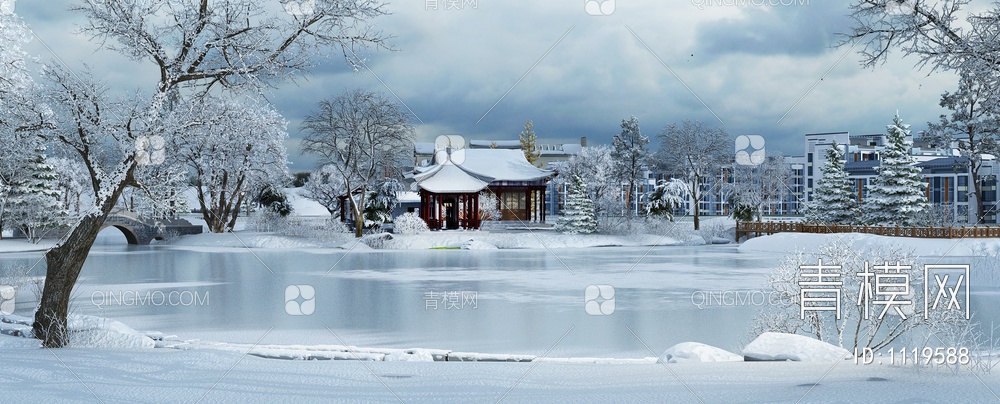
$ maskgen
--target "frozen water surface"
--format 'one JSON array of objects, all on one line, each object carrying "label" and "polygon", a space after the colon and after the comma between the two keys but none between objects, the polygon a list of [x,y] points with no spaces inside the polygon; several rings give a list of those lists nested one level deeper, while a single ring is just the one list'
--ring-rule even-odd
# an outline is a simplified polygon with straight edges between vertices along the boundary
[{"label": "frozen water surface", "polygon": [[[168,247],[98,246],[89,259],[77,287],[72,307],[76,312],[118,319],[138,330],[155,330],[181,337],[245,343],[300,344],[340,344],[397,348],[420,347],[463,351],[544,355],[564,357],[590,356],[631,358],[656,356],[679,342],[695,341],[738,352],[755,310],[768,302],[769,296],[760,292],[766,275],[781,255],[772,253],[740,253],[732,246],[607,247],[590,249],[379,251],[228,249],[196,251]],[[609,285],[614,288],[613,305],[588,313],[584,292],[589,285]],[[315,296],[290,295],[293,311],[286,300],[289,286],[311,286]],[[995,292],[973,299],[973,308],[997,302]],[[18,311],[29,315],[33,302],[21,302]],[[28,265],[38,256],[16,255]],[[986,310],[985,316],[996,316],[996,310]]]}]

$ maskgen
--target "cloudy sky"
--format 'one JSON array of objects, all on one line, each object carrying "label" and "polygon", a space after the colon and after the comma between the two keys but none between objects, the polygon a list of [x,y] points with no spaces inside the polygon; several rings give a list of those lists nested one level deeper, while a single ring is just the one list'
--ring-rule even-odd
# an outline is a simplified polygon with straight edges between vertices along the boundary
[{"label": "cloudy sky", "polygon": [[[803,154],[803,134],[821,132],[881,133],[896,111],[918,131],[944,111],[937,104],[940,94],[956,85],[953,73],[914,69],[915,60],[894,55],[891,61],[873,70],[859,67],[859,55],[848,46],[836,47],[838,34],[850,30],[846,1],[792,0],[618,0],[612,14],[592,17],[585,9],[586,0],[398,0],[387,6],[393,14],[373,21],[377,27],[393,35],[394,51],[373,51],[367,55],[369,71],[355,72],[339,59],[324,60],[309,77],[281,85],[269,97],[290,123],[289,155],[295,172],[312,169],[313,160],[298,153],[299,123],[318,101],[354,87],[393,93],[413,114],[419,140],[429,141],[442,134],[459,134],[476,139],[515,140],[525,120],[532,119],[541,143],[571,143],[586,135],[591,145],[609,143],[625,117],[638,116],[643,133],[653,138],[666,124],[692,118],[725,127],[731,135],[760,134],[767,140],[767,148],[789,155]],[[67,10],[72,0],[20,0],[15,8],[37,37],[26,49],[44,61],[57,58],[72,66],[89,65],[96,75],[121,90],[148,89],[156,81],[150,63],[134,63],[104,49],[77,31],[82,21]]]}]

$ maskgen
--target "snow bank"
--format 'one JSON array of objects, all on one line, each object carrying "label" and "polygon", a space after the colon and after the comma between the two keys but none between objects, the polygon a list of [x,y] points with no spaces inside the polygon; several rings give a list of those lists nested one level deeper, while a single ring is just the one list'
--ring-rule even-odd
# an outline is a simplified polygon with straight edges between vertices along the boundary
[{"label": "snow bank", "polygon": [[977,239],[973,238],[959,239],[935,239],[894,237],[856,233],[822,234],[800,233],[779,233],[772,235],[752,238],[740,245],[739,252],[756,252],[789,253],[801,251],[816,251],[820,246],[832,242],[842,243],[845,247],[856,250],[860,250],[873,245],[888,245],[893,244],[914,250],[922,256],[971,256],[976,255],[977,251],[995,251],[1000,249],[1000,239]]},{"label": "snow bank", "polygon": [[266,248],[283,249],[306,248],[320,248],[323,244],[302,238],[278,235],[273,233],[259,232],[238,231],[230,233],[207,233],[183,236],[169,242],[170,246],[178,247],[217,248]]},{"label": "snow bank", "polygon": [[292,216],[316,216],[329,217],[330,213],[325,207],[315,200],[302,196],[301,193],[305,188],[284,188],[283,191],[286,195],[287,201],[292,208]]},{"label": "snow bank", "polygon": [[679,363],[702,362],[727,362],[744,361],[743,357],[734,353],[712,346],[695,342],[682,342],[669,348],[662,354],[657,363]]},{"label": "snow bank", "polygon": [[747,361],[781,361],[818,362],[834,362],[848,359],[852,356],[847,350],[809,337],[793,334],[770,332],[765,332],[758,337],[743,349],[743,355]]},{"label": "snow bank", "polygon": [[461,246],[461,249],[466,250],[494,250],[499,248],[494,245],[487,242],[471,239],[470,239]]},{"label": "snow bank", "polygon": [[[121,349],[152,348],[156,345],[153,339],[135,330],[120,322],[100,317],[85,315],[71,315],[67,318],[70,335],[70,347],[83,348],[104,348]],[[32,324],[34,319],[26,317],[11,315],[0,316],[0,334],[26,338],[33,338]]]},{"label": "snow bank", "polygon": [[27,252],[47,251],[53,247],[58,240],[54,239],[43,239],[37,244],[32,243],[24,239],[14,239],[6,238],[0,241],[0,253]]},{"label": "snow bank", "polygon": [[[694,245],[705,244],[700,236],[694,235],[681,239],[648,234],[627,236],[588,234],[569,235],[547,230],[524,231],[512,232],[508,231],[499,232],[481,231],[445,231],[429,232],[416,235],[393,235],[393,239],[385,245],[385,249],[404,250],[439,248],[490,249],[489,245],[502,249],[538,249],[603,247],[608,246]],[[464,248],[467,244],[471,248]]]}]

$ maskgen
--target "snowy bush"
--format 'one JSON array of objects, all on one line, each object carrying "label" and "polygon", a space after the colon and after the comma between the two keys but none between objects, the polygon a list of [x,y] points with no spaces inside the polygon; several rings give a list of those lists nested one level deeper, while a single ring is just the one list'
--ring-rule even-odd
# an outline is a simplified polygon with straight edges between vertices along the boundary
[{"label": "snowy bush", "polygon": [[279,213],[271,209],[265,208],[252,212],[249,216],[246,224],[246,228],[251,231],[262,232],[278,232],[285,228],[287,224],[286,218]]},{"label": "snowy bush", "polygon": [[367,245],[373,249],[384,249],[388,248],[390,243],[393,239],[392,235],[388,233],[377,233],[366,235],[361,238],[361,242]]},{"label": "snowy bush", "polygon": [[414,235],[430,231],[425,221],[415,213],[409,212],[395,218],[393,221],[393,226],[394,232],[403,235]]},{"label": "snowy bush", "polygon": [[[957,310],[934,310],[927,313],[928,319],[924,318],[924,303],[923,288],[923,266],[916,261],[912,251],[906,251],[896,246],[873,246],[861,251],[853,250],[836,241],[820,246],[816,253],[800,253],[787,255],[768,277],[766,288],[768,293],[774,293],[771,306],[766,306],[754,318],[749,334],[750,339],[769,331],[807,335],[852,351],[856,348],[868,347],[876,352],[898,341],[910,346],[928,346],[939,342],[946,345],[947,341],[928,338],[932,335],[960,334],[971,325]],[[913,304],[891,306],[900,310],[904,316],[890,309],[881,317],[880,308],[887,305],[870,304],[879,296],[868,296],[869,304],[857,304],[866,285],[859,274],[867,269],[876,274],[887,273],[874,267],[884,263],[897,263],[903,266],[898,273],[908,277],[909,285],[908,294],[896,297],[898,301],[909,301]],[[799,282],[817,280],[813,277],[803,277],[803,273],[816,274],[816,269],[804,270],[801,266],[816,266],[821,259],[823,263],[826,277],[823,281],[839,281],[843,285],[830,287],[840,292],[841,318],[837,319],[833,310],[823,311],[806,310],[801,318],[803,287]],[[817,302],[808,302],[813,308]]]},{"label": "snowy bush", "polygon": [[735,229],[729,226],[726,220],[707,220],[702,223],[701,228],[697,232],[705,241],[708,244],[712,244],[714,239],[722,239],[734,241],[735,233]]},{"label": "snowy bush", "polygon": [[489,191],[482,191],[478,196],[478,207],[481,214],[481,219],[484,221],[498,221],[501,217],[500,201],[495,194]]},{"label": "snowy bush", "polygon": [[324,242],[330,242],[341,241],[353,236],[348,234],[349,230],[345,224],[336,218],[330,217],[326,218],[322,217],[290,217],[286,219],[285,224],[278,229],[276,233],[287,236],[297,237]]}]

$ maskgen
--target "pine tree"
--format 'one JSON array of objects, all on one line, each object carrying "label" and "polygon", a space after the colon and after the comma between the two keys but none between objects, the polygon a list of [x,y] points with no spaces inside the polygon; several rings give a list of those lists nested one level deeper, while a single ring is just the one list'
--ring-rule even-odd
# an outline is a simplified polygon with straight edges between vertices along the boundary
[{"label": "pine tree", "polygon": [[906,140],[909,133],[909,125],[903,123],[897,113],[891,125],[887,125],[887,145],[881,156],[880,166],[876,170],[878,175],[869,186],[868,198],[862,204],[864,223],[869,225],[906,226],[914,225],[918,214],[926,208],[925,184],[920,177],[921,169],[915,166],[915,160],[909,153],[910,146]]},{"label": "pine tree", "polygon": [[540,154],[536,143],[537,139],[535,134],[532,128],[533,124],[531,120],[527,120],[524,125],[524,129],[520,134],[520,140],[521,148],[527,161],[531,164],[541,167]]},{"label": "pine tree", "polygon": [[650,138],[641,134],[638,120],[634,115],[627,120],[623,120],[621,124],[622,132],[618,135],[613,136],[612,149],[612,155],[615,165],[615,176],[623,185],[627,185],[625,196],[625,215],[631,217],[635,212],[637,186],[642,179],[642,175],[649,157],[647,147]]},{"label": "pine tree", "polygon": [[40,145],[35,148],[35,154],[28,160],[25,166],[25,175],[12,184],[11,195],[10,217],[16,226],[20,227],[30,241],[37,243],[40,239],[42,229],[59,224],[64,214],[60,201],[61,193],[58,189],[58,177],[52,166],[47,163],[46,150],[45,145]]},{"label": "pine tree", "polygon": [[586,184],[580,176],[574,175],[569,186],[565,207],[555,227],[556,230],[568,234],[588,234],[596,232],[597,228],[596,216],[593,202],[589,196]]},{"label": "pine tree", "polygon": [[835,144],[826,150],[826,161],[822,169],[823,177],[818,181],[813,200],[809,205],[805,216],[807,221],[817,223],[849,224],[857,222],[859,209],[853,186],[848,178],[848,174],[845,169],[843,157],[845,152]]}]

